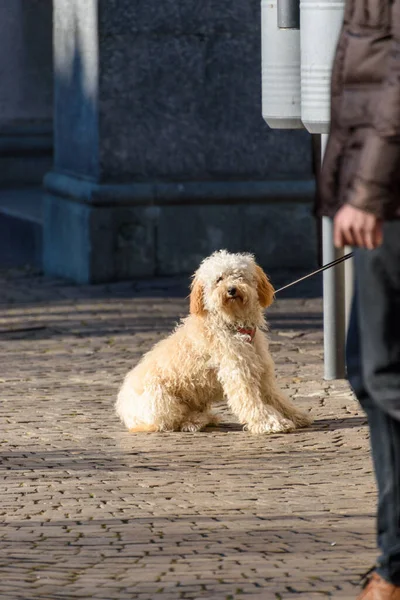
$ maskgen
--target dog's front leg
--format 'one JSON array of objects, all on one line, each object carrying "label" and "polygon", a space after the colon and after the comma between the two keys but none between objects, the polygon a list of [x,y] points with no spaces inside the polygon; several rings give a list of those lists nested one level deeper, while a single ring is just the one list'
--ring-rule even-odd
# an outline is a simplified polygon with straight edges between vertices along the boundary
[{"label": "dog's front leg", "polygon": [[261,378],[261,393],[264,403],[271,406],[276,410],[285,418],[293,422],[296,428],[306,427],[310,425],[313,420],[311,416],[297,408],[279,388],[276,379],[274,365],[271,355],[269,354],[267,346],[262,347],[260,342],[259,353],[263,367]]},{"label": "dog's front leg", "polygon": [[273,407],[263,402],[260,378],[255,369],[251,369],[248,363],[226,359],[221,363],[218,374],[218,378],[223,388],[224,394],[227,400],[229,407],[246,429],[253,433],[275,433],[286,432],[294,430],[295,426],[293,422],[285,418]]}]

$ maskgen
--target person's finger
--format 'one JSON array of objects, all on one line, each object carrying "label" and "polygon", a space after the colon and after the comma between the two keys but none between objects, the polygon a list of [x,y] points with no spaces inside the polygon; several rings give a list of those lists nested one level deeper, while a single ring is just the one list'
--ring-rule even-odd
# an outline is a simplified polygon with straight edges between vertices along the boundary
[{"label": "person's finger", "polygon": [[342,224],[340,218],[339,218],[335,220],[334,225],[334,244],[336,248],[342,248],[344,245],[344,239],[343,235]]},{"label": "person's finger", "polygon": [[364,239],[365,243],[365,247],[370,250],[373,250],[376,246],[376,237],[375,232],[376,234],[376,228],[374,227],[375,228],[365,230]]},{"label": "person's finger", "polygon": [[370,218],[366,221],[365,228],[365,235],[366,245],[367,249],[371,250],[377,248],[382,242],[382,223],[374,217]]},{"label": "person's finger", "polygon": [[353,235],[353,231],[352,231],[351,227],[346,227],[342,229],[342,247],[347,246],[351,246],[355,245],[355,239]]},{"label": "person's finger", "polygon": [[353,240],[353,244],[348,243],[350,244],[348,245],[354,245],[358,247],[362,248],[366,247],[365,232],[363,229],[362,225],[358,222],[356,223],[350,227],[350,233]]}]

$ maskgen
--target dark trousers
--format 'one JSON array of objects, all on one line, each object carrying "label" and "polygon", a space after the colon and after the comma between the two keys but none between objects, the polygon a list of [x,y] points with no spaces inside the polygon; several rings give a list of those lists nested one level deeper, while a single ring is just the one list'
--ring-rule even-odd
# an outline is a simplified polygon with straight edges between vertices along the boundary
[{"label": "dark trousers", "polygon": [[355,253],[355,293],[347,340],[347,368],[349,381],[368,418],[373,462],[378,488],[377,540],[381,552],[377,572],[388,581],[400,586],[400,220],[384,224],[384,245],[373,251],[358,249]]}]

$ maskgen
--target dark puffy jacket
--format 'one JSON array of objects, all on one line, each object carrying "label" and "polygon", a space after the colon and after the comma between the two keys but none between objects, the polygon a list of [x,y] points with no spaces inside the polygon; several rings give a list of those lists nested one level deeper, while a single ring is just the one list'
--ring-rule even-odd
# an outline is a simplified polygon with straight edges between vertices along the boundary
[{"label": "dark puffy jacket", "polygon": [[343,203],[347,203],[386,219],[400,218],[400,0],[346,0],[344,21],[338,44],[332,75],[331,100],[331,129],[318,185],[316,213],[320,215],[333,216]]}]

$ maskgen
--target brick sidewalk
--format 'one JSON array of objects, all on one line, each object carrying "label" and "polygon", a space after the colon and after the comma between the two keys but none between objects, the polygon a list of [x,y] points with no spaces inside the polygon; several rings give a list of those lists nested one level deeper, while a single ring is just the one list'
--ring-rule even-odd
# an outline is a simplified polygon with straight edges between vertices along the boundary
[{"label": "brick sidewalk", "polygon": [[0,489],[0,597],[6,599],[56,599],[83,598],[156,600],[197,599],[288,599],[355,598],[357,577],[373,563],[375,494],[365,421],[345,382],[327,383],[322,380],[321,299],[281,299],[270,310],[272,349],[281,383],[300,406],[310,409],[316,420],[312,429],[287,435],[254,437],[240,430],[226,410],[220,428],[197,434],[128,435],[114,416],[113,406],[118,386],[129,367],[161,336],[166,334],[187,309],[180,282],[127,283],[108,286],[77,287],[23,273],[0,273],[0,439],[2,482]]}]

